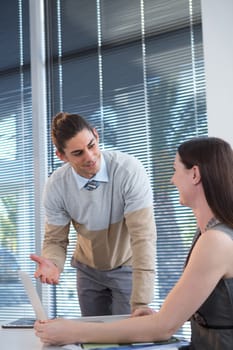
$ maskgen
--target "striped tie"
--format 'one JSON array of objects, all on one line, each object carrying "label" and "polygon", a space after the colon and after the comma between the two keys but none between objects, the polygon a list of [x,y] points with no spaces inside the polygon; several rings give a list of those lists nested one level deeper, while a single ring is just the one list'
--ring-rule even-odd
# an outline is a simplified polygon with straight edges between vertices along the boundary
[{"label": "striped tie", "polygon": [[92,181],[88,181],[85,185],[84,188],[87,190],[91,191],[97,189],[100,184],[101,183],[95,180],[90,180]]}]

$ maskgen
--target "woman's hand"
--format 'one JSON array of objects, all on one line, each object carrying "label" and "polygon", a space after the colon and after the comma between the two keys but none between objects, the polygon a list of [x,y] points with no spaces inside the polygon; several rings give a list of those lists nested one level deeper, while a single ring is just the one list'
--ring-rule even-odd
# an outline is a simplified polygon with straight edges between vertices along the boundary
[{"label": "woman's hand", "polygon": [[56,319],[43,321],[36,321],[34,325],[35,333],[37,337],[39,337],[42,342],[47,345],[62,345],[67,344],[76,343],[78,334],[77,329],[77,321],[71,320],[60,318]]}]

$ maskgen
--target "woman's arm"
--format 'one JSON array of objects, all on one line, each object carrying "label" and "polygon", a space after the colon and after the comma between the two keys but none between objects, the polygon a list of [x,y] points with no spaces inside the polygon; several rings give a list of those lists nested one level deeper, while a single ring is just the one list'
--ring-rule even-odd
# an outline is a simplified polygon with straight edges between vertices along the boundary
[{"label": "woman's arm", "polygon": [[84,343],[125,343],[164,340],[170,338],[196,311],[212,292],[219,280],[223,277],[233,276],[233,241],[224,233],[219,234],[219,231],[208,231],[200,237],[193,250],[188,264],[180,279],[168,295],[160,311],[151,315],[136,317],[132,317],[128,319],[109,323],[87,323],[70,320],[60,319],[49,321],[45,323],[36,322],[35,327],[36,335],[40,337],[43,342],[51,344]]}]

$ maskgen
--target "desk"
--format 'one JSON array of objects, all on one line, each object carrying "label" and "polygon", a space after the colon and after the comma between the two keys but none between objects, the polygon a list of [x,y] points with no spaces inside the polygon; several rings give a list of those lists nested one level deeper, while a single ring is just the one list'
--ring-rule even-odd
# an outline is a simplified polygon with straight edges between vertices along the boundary
[{"label": "desk", "polygon": [[[0,349],[7,350],[56,350],[61,349],[65,350],[65,346],[64,348],[56,346],[44,346],[41,342],[39,338],[34,335],[34,329],[14,329],[16,328],[8,329],[2,328],[1,326],[3,323],[7,323],[7,321],[0,320],[0,345]],[[80,316],[80,321],[91,322],[109,322],[124,318],[129,317],[129,315],[119,315],[114,316],[90,317],[81,318]]]},{"label": "desk", "polygon": [[[39,338],[34,335],[34,329],[14,329],[16,328],[8,329],[4,329],[0,327],[0,347],[3,350],[65,350],[72,349],[68,346],[61,347],[57,346],[46,346],[42,344]],[[119,316],[105,316],[103,317],[85,317],[85,321],[91,321],[97,322],[97,320],[101,322],[110,322],[123,317]],[[177,349],[175,345],[171,344],[170,346],[166,345],[160,346],[159,349],[173,350]],[[7,322],[0,321],[0,326]],[[80,321],[83,321],[83,318],[80,318]]]},{"label": "desk", "polygon": [[[35,335],[34,333],[34,329],[6,329],[0,328],[0,348],[3,350],[41,350],[50,349],[52,348],[50,347],[45,348],[41,342]],[[57,349],[61,350],[61,348],[57,347],[53,347],[52,349],[57,350]],[[3,323],[2,321],[1,324]]]}]

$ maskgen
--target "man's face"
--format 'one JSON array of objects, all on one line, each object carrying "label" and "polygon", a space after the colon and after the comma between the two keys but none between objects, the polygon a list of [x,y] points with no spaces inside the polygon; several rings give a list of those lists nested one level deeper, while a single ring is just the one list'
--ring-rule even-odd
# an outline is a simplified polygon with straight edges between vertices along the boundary
[{"label": "man's face", "polygon": [[75,171],[81,176],[86,178],[90,178],[94,176],[98,172],[100,168],[101,154],[99,147],[99,137],[97,131],[93,129],[93,134],[89,129],[84,129],[72,138],[66,142],[66,146],[63,154],[57,151],[56,154],[62,161],[69,162]]}]

